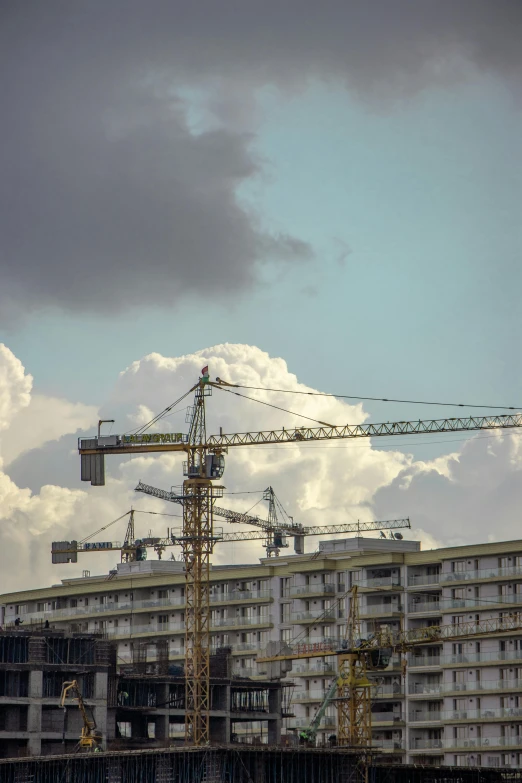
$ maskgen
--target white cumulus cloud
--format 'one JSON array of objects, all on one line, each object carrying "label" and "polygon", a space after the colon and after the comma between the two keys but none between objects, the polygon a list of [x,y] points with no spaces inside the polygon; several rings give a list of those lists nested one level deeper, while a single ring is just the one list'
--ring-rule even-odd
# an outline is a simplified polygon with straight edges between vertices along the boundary
[{"label": "white cumulus cloud", "polygon": [[[518,537],[517,521],[521,498],[522,442],[516,434],[490,433],[466,441],[460,449],[431,461],[416,460],[404,451],[375,448],[370,441],[331,441],[231,448],[226,456],[226,469],[222,481],[227,490],[219,505],[265,516],[267,511],[259,492],[272,485],[288,513],[304,525],[322,525],[410,516],[414,530],[407,536],[421,541],[424,548],[463,542]],[[112,392],[98,408],[36,395],[31,399],[31,378],[8,348],[0,351],[0,418],[3,428],[0,445],[8,458],[28,467],[56,460],[57,448],[79,476],[79,459],[75,450],[78,430],[93,432],[98,417],[116,419],[113,432],[125,432],[144,425],[152,416],[179,401],[156,426],[156,431],[187,432],[186,416],[193,397],[185,395],[208,363],[211,375],[248,388],[213,390],[207,401],[207,431],[228,433],[265,430],[324,422],[336,425],[362,423],[368,418],[363,406],[324,396],[315,396],[288,368],[286,362],[250,345],[223,344],[177,358],[151,354],[131,364],[116,377]],[[138,480],[166,489],[182,484],[182,457],[173,454],[106,457],[107,485],[99,488],[62,481],[58,470],[53,483],[28,481],[34,492],[19,485],[9,477],[9,465],[0,470],[0,563],[4,591],[53,583],[64,577],[79,576],[83,568],[103,574],[118,560],[116,554],[83,556],[75,566],[51,566],[50,545],[53,540],[81,540],[134,507],[139,511],[172,516],[136,514],[137,535],[151,531],[164,536],[168,527],[181,527],[180,507],[133,492]],[[214,562],[252,562],[264,554],[261,542],[216,545]],[[100,533],[103,540],[122,540],[126,519]],[[306,541],[308,551],[317,548],[317,538]],[[227,528],[228,522],[215,519],[216,526]],[[33,443],[24,434],[33,427]]]}]

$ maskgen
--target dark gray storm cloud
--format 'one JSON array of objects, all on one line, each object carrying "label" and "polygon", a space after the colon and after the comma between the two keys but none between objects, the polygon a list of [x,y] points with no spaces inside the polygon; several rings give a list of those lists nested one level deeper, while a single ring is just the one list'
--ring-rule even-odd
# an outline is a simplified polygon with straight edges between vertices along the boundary
[{"label": "dark gray storm cloud", "polygon": [[[231,128],[237,108],[248,107],[255,89],[271,83],[286,89],[301,89],[310,78],[340,81],[361,95],[387,101],[430,84],[451,82],[472,69],[486,70],[514,83],[521,70],[521,0],[380,0],[195,0],[189,3],[165,0],[4,0],[0,12],[0,105],[3,119],[0,152],[0,320],[28,308],[51,305],[73,309],[102,311],[138,301],[172,303],[185,293],[233,295],[255,284],[260,263],[266,260],[299,263],[312,254],[310,248],[296,237],[268,233],[259,218],[241,206],[236,197],[237,188],[258,172],[261,164],[250,153],[251,136]],[[186,126],[183,104],[175,97],[180,87],[205,87],[214,110],[229,120],[219,129],[195,135]]]}]

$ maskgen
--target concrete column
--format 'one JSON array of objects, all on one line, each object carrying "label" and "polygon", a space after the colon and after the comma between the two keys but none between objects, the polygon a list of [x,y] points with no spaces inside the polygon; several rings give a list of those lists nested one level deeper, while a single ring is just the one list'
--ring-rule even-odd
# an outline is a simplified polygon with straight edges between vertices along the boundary
[{"label": "concrete column", "polygon": [[94,682],[94,701],[95,699],[94,715],[97,727],[96,731],[102,735],[101,747],[105,750],[107,746],[108,716],[107,702],[108,692],[108,676],[107,672],[96,672]]},{"label": "concrete column", "polygon": [[27,748],[29,756],[36,756],[41,755],[41,739],[42,709],[41,702],[43,691],[43,672],[40,670],[34,670],[29,672],[29,688],[28,693],[30,700],[28,707],[27,728],[29,735]]},{"label": "concrete column", "polygon": [[157,713],[153,716],[155,724],[155,735],[156,739],[164,744],[168,741],[168,715],[164,713]]},{"label": "concrete column", "polygon": [[282,689],[269,689],[269,714],[275,715],[277,718],[268,720],[268,745],[279,745],[281,741],[282,713]]}]

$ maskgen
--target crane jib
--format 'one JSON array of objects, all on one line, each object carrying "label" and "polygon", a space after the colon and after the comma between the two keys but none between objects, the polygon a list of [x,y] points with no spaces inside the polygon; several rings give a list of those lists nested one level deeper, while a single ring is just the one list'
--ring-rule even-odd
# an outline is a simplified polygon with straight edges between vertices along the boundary
[{"label": "crane jib", "polygon": [[321,440],[378,437],[467,431],[490,429],[522,428],[522,414],[510,414],[508,415],[411,421],[310,428],[306,427],[266,431],[213,435],[207,439],[207,448],[267,443],[278,443]]}]

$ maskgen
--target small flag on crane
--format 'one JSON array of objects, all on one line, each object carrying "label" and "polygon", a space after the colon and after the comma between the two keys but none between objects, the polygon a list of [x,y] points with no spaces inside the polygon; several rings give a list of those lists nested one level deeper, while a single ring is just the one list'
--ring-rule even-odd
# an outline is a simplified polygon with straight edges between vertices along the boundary
[{"label": "small flag on crane", "polygon": [[202,376],[208,378],[209,374],[209,369],[208,365],[201,369]]}]

